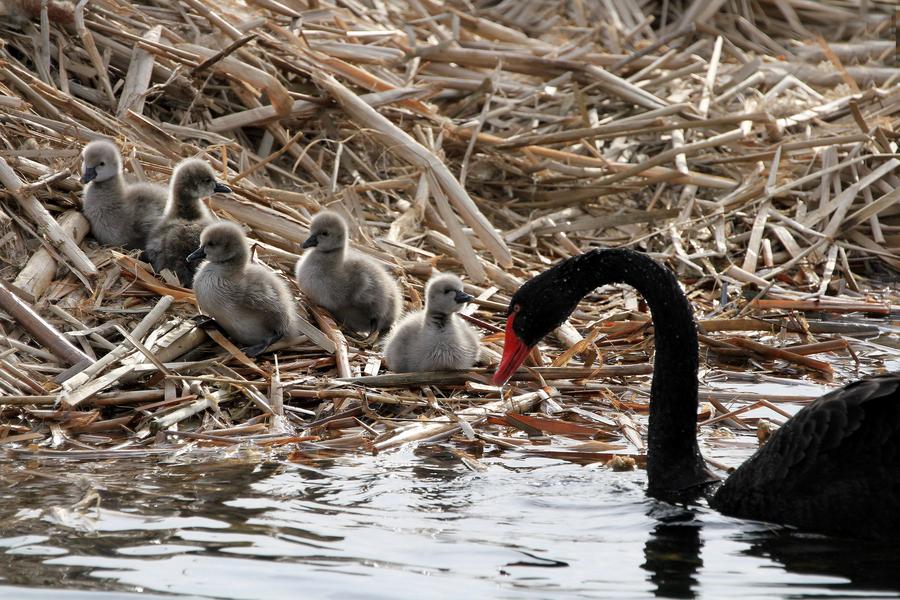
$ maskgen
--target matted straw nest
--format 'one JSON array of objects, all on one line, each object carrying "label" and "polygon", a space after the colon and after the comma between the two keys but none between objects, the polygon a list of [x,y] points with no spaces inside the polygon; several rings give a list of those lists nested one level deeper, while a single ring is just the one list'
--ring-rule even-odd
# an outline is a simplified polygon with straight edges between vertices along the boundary
[{"label": "matted straw nest", "polygon": [[[900,238],[897,143],[900,129],[900,81],[891,20],[894,3],[866,0],[556,2],[547,0],[450,1],[283,0],[79,3],[2,0],[0,4],[0,255],[3,281],[0,350],[0,444],[22,456],[131,456],[239,444],[289,448],[295,457],[335,451],[382,450],[415,440],[454,440],[451,449],[469,458],[487,444],[588,462],[643,452],[640,428],[628,414],[645,411],[653,331],[634,291],[609,288],[585,303],[545,347],[543,367],[518,376],[507,399],[489,383],[509,295],[526,279],[560,259],[596,246],[632,246],[663,260],[678,273],[697,309],[708,377],[825,377],[853,351],[869,372],[890,354],[889,340],[857,341],[878,333],[878,322],[839,316],[856,312],[882,319],[896,309]],[[381,367],[379,351],[341,333],[329,316],[298,296],[306,339],[253,361],[220,334],[195,327],[193,295],[132,256],[95,244],[80,213],[79,150],[98,136],[113,137],[134,177],[165,182],[179,159],[195,156],[207,159],[237,193],[209,201],[216,215],[245,225],[259,260],[289,277],[312,215],[327,206],[349,217],[356,247],[384,262],[402,284],[408,309],[420,306],[423,284],[434,272],[458,272],[479,301],[466,312],[484,338],[484,368],[458,373],[391,374]],[[733,410],[776,405],[781,398],[704,389],[701,422],[748,426]],[[529,439],[553,435],[550,447]]]}]

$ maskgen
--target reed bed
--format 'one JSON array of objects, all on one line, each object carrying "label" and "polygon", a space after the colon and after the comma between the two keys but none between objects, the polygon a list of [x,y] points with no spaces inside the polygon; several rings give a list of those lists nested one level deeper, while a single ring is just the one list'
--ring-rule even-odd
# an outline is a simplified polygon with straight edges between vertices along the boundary
[{"label": "reed bed", "polygon": [[[762,408],[776,424],[790,414],[778,405],[815,397],[725,392],[715,381],[795,383],[879,371],[896,353],[897,272],[900,268],[900,85],[891,2],[874,0],[548,1],[189,0],[164,2],[1,0],[0,16],[0,444],[11,457],[102,459],[177,455],[250,444],[300,461],[347,452],[380,452],[411,443],[437,443],[475,470],[485,448],[591,463],[629,454],[640,466],[653,350],[650,317],[632,289],[605,288],[592,295],[503,392],[491,384],[509,297],[523,281],[563,258],[597,246],[628,246],[648,252],[676,270],[694,304],[702,332],[700,427],[711,441],[722,431],[755,429]],[[458,272],[477,301],[464,314],[483,334],[483,364],[467,372],[396,374],[383,368],[378,347],[341,332],[327,313],[304,300],[293,283],[305,336],[252,361],[217,330],[199,325],[194,295],[131,254],[96,245],[80,212],[80,150],[101,135],[115,139],[133,177],[165,182],[179,159],[204,157],[236,193],[208,201],[217,216],[243,224],[253,242],[255,257],[289,279],[312,215],[328,206],[351,220],[354,246],[383,262],[402,283],[407,309],[421,307],[424,282],[435,272]]]}]

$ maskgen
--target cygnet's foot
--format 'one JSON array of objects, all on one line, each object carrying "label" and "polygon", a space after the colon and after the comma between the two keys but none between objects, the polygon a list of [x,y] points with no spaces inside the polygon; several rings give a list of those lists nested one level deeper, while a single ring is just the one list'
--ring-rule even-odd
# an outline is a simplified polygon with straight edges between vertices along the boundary
[{"label": "cygnet's foot", "polygon": [[192,317],[193,322],[194,320],[195,327],[206,330],[214,328],[220,328],[214,319],[206,315],[199,314]]},{"label": "cygnet's foot", "polygon": [[344,332],[345,338],[353,345],[360,349],[370,349],[375,347],[380,339],[379,332],[377,330],[370,332],[366,337],[356,332]]},{"label": "cygnet's foot", "polygon": [[242,351],[249,357],[256,357],[266,351],[266,349],[277,341],[283,336],[277,335],[269,338],[258,344],[243,348]]},{"label": "cygnet's foot", "polygon": [[376,329],[373,329],[366,338],[362,339],[362,344],[368,347],[373,347],[379,340],[381,336],[381,332]]},{"label": "cygnet's foot", "polygon": [[255,345],[247,347],[241,349],[243,353],[249,357],[254,358],[260,355],[267,349],[270,344],[267,342],[262,342],[262,343]]}]

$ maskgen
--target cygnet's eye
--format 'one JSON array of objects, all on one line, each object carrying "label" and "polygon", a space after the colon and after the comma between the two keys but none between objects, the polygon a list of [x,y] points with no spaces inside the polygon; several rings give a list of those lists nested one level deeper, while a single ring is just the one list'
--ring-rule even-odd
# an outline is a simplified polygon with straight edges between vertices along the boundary
[{"label": "cygnet's eye", "polygon": [[444,291],[445,294],[451,293],[456,291],[455,290],[451,288],[446,288]]},{"label": "cygnet's eye", "polygon": [[329,233],[326,231],[324,231],[319,234],[319,235],[323,237],[328,237]]},{"label": "cygnet's eye", "polygon": [[103,167],[101,166],[105,166],[105,162],[101,162],[97,164],[99,165],[97,166]]}]

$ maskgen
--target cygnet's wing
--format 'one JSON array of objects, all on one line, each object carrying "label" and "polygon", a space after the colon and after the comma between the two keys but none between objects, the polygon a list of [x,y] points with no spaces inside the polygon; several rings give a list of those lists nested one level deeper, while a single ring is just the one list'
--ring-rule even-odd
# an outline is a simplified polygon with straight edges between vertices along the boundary
[{"label": "cygnet's wing", "polygon": [[473,363],[477,363],[480,356],[480,338],[475,328],[461,318],[457,316],[457,329],[463,344],[473,355]]},{"label": "cygnet's wing", "polygon": [[182,284],[191,288],[194,274],[199,264],[195,262],[189,262],[186,257],[198,248],[201,233],[203,229],[210,222],[202,221],[187,221],[180,219],[161,221],[151,234],[147,246],[147,253],[157,273],[166,267],[175,272]]},{"label": "cygnet's wing", "polygon": [[242,308],[267,314],[269,318],[282,324],[282,329],[286,331],[293,320],[295,309],[292,298],[285,283],[277,275],[260,265],[249,265],[243,277],[242,286],[242,291],[237,300]]},{"label": "cygnet's wing", "polygon": [[348,275],[349,287],[354,303],[367,306],[377,305],[379,301],[379,292],[375,269],[381,266],[362,255],[354,255],[346,261],[345,268]]},{"label": "cygnet's wing", "polygon": [[[388,270],[383,264],[370,257],[357,253],[348,259],[346,267],[351,276],[352,280],[354,299],[357,303],[371,306],[380,314],[394,313],[401,300],[398,287]],[[391,321],[399,315],[393,315]]]},{"label": "cygnet's wing", "polygon": [[416,343],[418,337],[422,335],[422,327],[423,313],[421,311],[405,316],[392,330],[386,343],[384,354],[389,368],[396,372],[406,372],[415,370],[417,363],[417,355],[419,344]]},{"label": "cygnet's wing", "polygon": [[139,248],[146,248],[149,234],[158,223],[164,210],[167,199],[167,190],[160,185],[149,183],[136,183],[128,186],[129,202],[133,209],[132,224],[134,232],[131,238],[131,246]]}]

